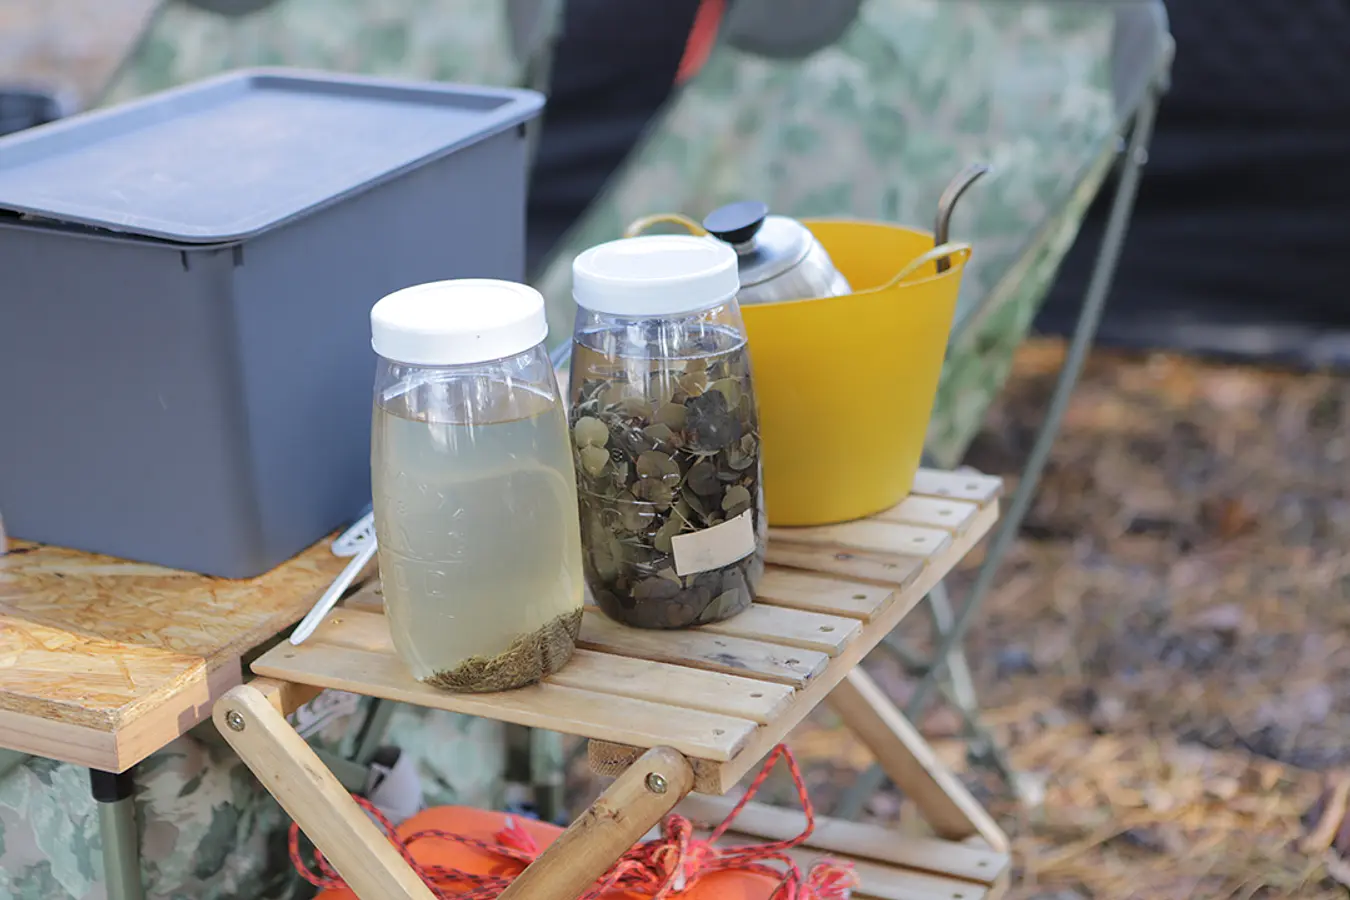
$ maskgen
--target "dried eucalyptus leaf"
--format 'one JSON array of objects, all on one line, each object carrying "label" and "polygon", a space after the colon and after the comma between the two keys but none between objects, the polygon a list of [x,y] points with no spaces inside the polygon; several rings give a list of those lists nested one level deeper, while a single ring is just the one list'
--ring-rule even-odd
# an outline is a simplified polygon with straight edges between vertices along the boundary
[{"label": "dried eucalyptus leaf", "polygon": [[607,446],[609,439],[609,430],[602,421],[594,417],[586,416],[578,419],[573,427],[574,442],[578,448],[601,448]]},{"label": "dried eucalyptus leaf", "polygon": [[609,453],[601,447],[592,445],[583,447],[579,452],[581,467],[589,476],[599,476],[610,462]]},{"label": "dried eucalyptus leaf", "polygon": [[693,449],[715,452],[722,449],[741,438],[743,430],[739,421],[730,414],[725,395],[718,391],[710,391],[700,396],[690,398],[686,405],[687,413],[686,430],[690,437],[690,445]]},{"label": "dried eucalyptus leaf", "polygon": [[734,485],[727,490],[722,500],[722,508],[726,513],[728,519],[734,518],[749,510],[751,506],[751,496],[748,490],[742,485]]},{"label": "dried eucalyptus leaf", "polygon": [[656,410],[670,403],[673,396],[679,388],[678,381],[680,373],[669,370],[663,370],[655,375],[647,387],[646,395]]},{"label": "dried eucalyptus leaf", "polygon": [[613,579],[618,575],[619,565],[619,555],[613,552],[609,541],[602,541],[592,544],[590,555],[591,562],[598,576],[607,581]]},{"label": "dried eucalyptus leaf", "polygon": [[721,393],[727,400],[728,408],[733,409],[737,408],[740,402],[742,394],[742,389],[738,380],[731,378],[722,378],[710,384],[710,389]]},{"label": "dried eucalyptus leaf", "polygon": [[708,460],[703,460],[691,467],[686,478],[686,485],[699,495],[710,495],[720,492],[721,486],[717,478],[717,470],[714,464]]},{"label": "dried eucalyptus leaf", "polygon": [[665,553],[673,553],[673,537],[679,534],[682,529],[682,524],[677,518],[672,516],[657,532],[652,543],[655,547]]},{"label": "dried eucalyptus leaf", "polygon": [[678,382],[679,388],[691,398],[697,397],[704,393],[708,385],[708,379],[705,372],[699,371],[697,372],[687,372],[681,376]]},{"label": "dried eucalyptus leaf", "polygon": [[657,423],[646,427],[642,430],[645,436],[656,444],[658,448],[664,448],[668,450],[674,449],[673,445],[674,433],[671,429],[663,424]]},{"label": "dried eucalyptus leaf", "polygon": [[631,492],[623,492],[618,498],[618,509],[620,516],[620,523],[624,529],[630,532],[640,532],[645,530],[655,517],[655,511],[648,503],[639,503]]},{"label": "dried eucalyptus leaf", "polygon": [[681,498],[692,511],[696,515],[701,519],[706,519],[708,513],[706,504],[690,486],[687,484],[681,493]]},{"label": "dried eucalyptus leaf", "polygon": [[646,602],[672,599],[680,593],[680,589],[677,585],[666,579],[658,576],[653,576],[640,581],[634,586],[633,593],[634,598],[640,602]]},{"label": "dried eucalyptus leaf", "polygon": [[687,417],[687,411],[683,405],[672,402],[667,402],[655,411],[654,421],[673,431],[679,431],[684,428]]},{"label": "dried eucalyptus leaf", "polygon": [[632,493],[639,499],[649,502],[659,511],[664,511],[670,508],[673,498],[673,490],[672,486],[662,481],[652,478],[642,478],[632,486]]},{"label": "dried eucalyptus leaf", "polygon": [[636,397],[629,397],[620,401],[616,406],[617,411],[627,417],[639,419],[649,419],[652,414],[652,405],[644,399]]},{"label": "dried eucalyptus leaf", "polygon": [[641,454],[638,458],[636,464],[636,469],[640,478],[657,479],[669,485],[679,484],[680,476],[679,466],[669,455],[656,451],[649,451]]},{"label": "dried eucalyptus leaf", "polygon": [[682,494],[672,505],[672,518],[678,518],[681,522],[683,526],[692,527],[693,512],[689,504],[684,498]]}]

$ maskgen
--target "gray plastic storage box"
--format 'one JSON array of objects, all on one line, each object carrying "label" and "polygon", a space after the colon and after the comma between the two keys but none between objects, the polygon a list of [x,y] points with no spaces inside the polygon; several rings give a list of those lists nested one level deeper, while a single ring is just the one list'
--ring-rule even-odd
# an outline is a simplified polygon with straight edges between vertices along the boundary
[{"label": "gray plastic storage box", "polygon": [[70,118],[0,140],[0,515],[12,536],[226,577],[260,575],[356,516],[369,500],[369,437],[374,361],[369,339],[369,309],[381,296],[406,285],[452,277],[522,277],[527,164],[524,123],[539,113],[544,100],[532,92],[268,70],[238,72],[102,112]]}]

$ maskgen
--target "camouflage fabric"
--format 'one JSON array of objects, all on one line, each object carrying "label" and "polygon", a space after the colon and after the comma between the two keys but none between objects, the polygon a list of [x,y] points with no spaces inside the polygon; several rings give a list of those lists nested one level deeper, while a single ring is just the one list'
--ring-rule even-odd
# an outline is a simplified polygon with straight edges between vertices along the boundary
[{"label": "camouflage fabric", "polygon": [[[967,335],[952,346],[933,426],[932,453],[949,463],[960,455],[1006,373],[1012,350],[1024,335],[1083,213],[1078,191],[1089,177],[1100,183],[1102,149],[1114,145],[1117,125],[1111,81],[1114,4],[1032,0],[868,0],[855,23],[837,43],[799,62],[769,60],[720,45],[703,71],[679,95],[661,121],[569,237],[539,282],[549,302],[551,334],[561,341],[571,328],[570,261],[582,248],[620,236],[627,222],[653,212],[669,210],[699,218],[723,202],[750,197],[764,200],[777,212],[795,216],[858,216],[931,229],[938,197],[947,180],[969,161],[987,160],[996,170],[965,195],[953,221],[953,237],[972,242],[976,250],[964,277],[957,319],[962,327],[979,311],[980,335]],[[985,308],[991,301],[1010,308],[993,314]]]},{"label": "camouflage fabric", "polygon": [[238,18],[228,18],[174,2],[165,3],[138,49],[106,91],[105,102],[118,102],[237,68],[279,65],[366,74],[485,84],[512,85],[525,83],[527,65],[515,55],[503,0],[380,0],[282,0],[265,10]]},{"label": "camouflage fabric", "polygon": [[[149,757],[137,768],[135,801],[140,825],[142,872],[148,898],[210,900],[240,897],[279,898],[297,896],[307,888],[292,872],[285,847],[289,818],[208,723]],[[97,812],[86,769],[31,756],[0,778],[0,897],[18,900],[59,900],[103,897],[101,845]],[[500,805],[502,776],[501,724],[400,706],[390,723],[387,740],[416,758],[427,804],[456,803],[488,807]],[[322,719],[309,740],[313,746],[347,755],[371,701],[364,699]]]},{"label": "camouflage fabric", "polygon": [[943,468],[954,468],[982,425],[987,408],[1007,380],[1015,351],[1027,334],[1060,265],[1076,237],[1084,214],[1101,186],[1116,152],[1108,145],[1085,176],[1063,211],[1051,219],[998,283],[985,302],[962,323],[949,347],[924,450],[934,465]]}]

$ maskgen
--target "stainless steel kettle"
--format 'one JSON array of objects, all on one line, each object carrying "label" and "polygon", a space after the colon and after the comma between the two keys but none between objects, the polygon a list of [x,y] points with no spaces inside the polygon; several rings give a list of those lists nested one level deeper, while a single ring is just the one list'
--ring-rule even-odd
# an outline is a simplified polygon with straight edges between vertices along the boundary
[{"label": "stainless steel kettle", "polygon": [[743,201],[724,206],[708,214],[703,221],[703,228],[716,238],[732,245],[737,253],[741,287],[737,297],[741,305],[779,301],[851,294],[850,285],[834,265],[825,249],[806,227],[794,219],[770,214],[766,204],[756,201]]}]

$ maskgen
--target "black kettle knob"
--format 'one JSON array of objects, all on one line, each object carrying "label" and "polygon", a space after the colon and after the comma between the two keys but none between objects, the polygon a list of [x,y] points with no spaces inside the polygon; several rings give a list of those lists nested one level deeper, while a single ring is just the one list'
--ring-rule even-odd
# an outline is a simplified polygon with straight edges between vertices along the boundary
[{"label": "black kettle knob", "polygon": [[751,240],[760,229],[769,213],[769,208],[765,203],[757,201],[742,201],[723,206],[708,214],[703,221],[703,227],[720,240],[735,245]]}]

